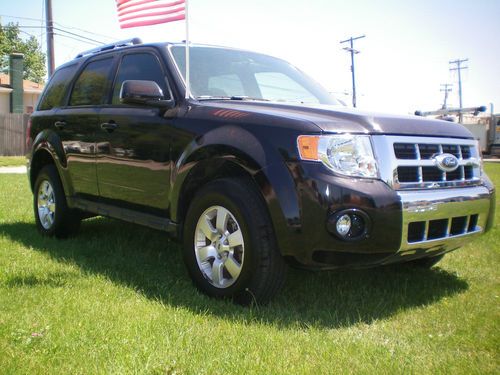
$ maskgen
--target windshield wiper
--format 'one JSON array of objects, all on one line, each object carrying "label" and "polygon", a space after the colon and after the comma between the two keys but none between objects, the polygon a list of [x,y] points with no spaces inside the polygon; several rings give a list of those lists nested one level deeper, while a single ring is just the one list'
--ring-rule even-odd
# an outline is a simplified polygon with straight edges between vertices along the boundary
[{"label": "windshield wiper", "polygon": [[270,101],[270,100],[262,98],[258,98],[246,96],[220,96],[200,95],[202,96],[197,96],[196,99],[201,100],[238,100],[243,101],[247,100],[252,101]]},{"label": "windshield wiper", "polygon": [[229,99],[234,100],[240,100],[245,101],[243,100],[258,101],[270,101],[270,100],[262,98],[253,97],[247,96],[233,96]]}]

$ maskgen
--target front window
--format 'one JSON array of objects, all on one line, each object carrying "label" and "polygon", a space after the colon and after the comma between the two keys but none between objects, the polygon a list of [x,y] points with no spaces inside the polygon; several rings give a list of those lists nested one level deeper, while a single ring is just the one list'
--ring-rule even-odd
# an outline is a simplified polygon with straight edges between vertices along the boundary
[{"label": "front window", "polygon": [[124,56],[121,62],[115,81],[113,92],[112,104],[120,104],[120,92],[123,82],[127,80],[144,80],[156,82],[162,90],[164,94],[168,96],[168,90],[166,85],[165,76],[159,62],[157,57],[149,53],[132,53]]},{"label": "front window", "polygon": [[[226,98],[247,98],[255,100],[267,100],[277,102],[286,102],[312,104],[339,104],[328,92],[299,70],[288,63],[282,60],[265,55],[244,51],[210,47],[190,47],[190,83],[193,96],[199,99]],[[185,77],[185,46],[172,46],[171,51],[183,77]]]}]

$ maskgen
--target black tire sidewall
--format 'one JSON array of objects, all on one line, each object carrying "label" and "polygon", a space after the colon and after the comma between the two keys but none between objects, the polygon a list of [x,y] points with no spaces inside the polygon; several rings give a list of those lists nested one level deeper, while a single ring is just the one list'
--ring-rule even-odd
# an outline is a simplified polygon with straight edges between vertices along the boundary
[{"label": "black tire sidewall", "polygon": [[[253,225],[258,225],[259,218],[252,216],[247,202],[244,197],[239,195],[237,189],[231,189],[231,186],[226,185],[221,181],[217,181],[212,183],[201,191],[194,199],[189,208],[186,218],[184,230],[183,241],[184,260],[189,273],[197,287],[202,291],[211,296],[220,298],[231,297],[238,299],[238,296],[245,293],[252,283],[253,270],[257,270],[257,265],[258,257],[256,253],[258,250],[258,239]],[[217,288],[212,285],[206,280],[198,266],[194,249],[194,241],[195,231],[198,220],[203,212],[211,206],[220,206],[225,208],[230,211],[238,223],[243,235],[244,243],[244,258],[243,267],[239,276],[234,284],[226,288]]]},{"label": "black tire sidewall", "polygon": [[[34,209],[36,225],[39,232],[47,236],[58,236],[61,234],[60,228],[64,227],[64,217],[68,210],[66,204],[66,198],[56,169],[54,165],[48,165],[41,169],[36,179],[34,187]],[[50,184],[54,192],[55,203],[56,209],[55,207],[54,221],[52,226],[48,229],[44,228],[40,221],[38,210],[38,200],[39,188],[43,181],[48,181]]]}]

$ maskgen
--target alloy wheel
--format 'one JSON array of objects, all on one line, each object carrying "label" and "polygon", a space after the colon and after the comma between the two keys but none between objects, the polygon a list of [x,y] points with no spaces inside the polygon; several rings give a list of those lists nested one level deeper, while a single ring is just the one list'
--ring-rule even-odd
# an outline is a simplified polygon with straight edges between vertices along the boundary
[{"label": "alloy wheel", "polygon": [[195,234],[194,249],[198,266],[203,275],[214,287],[221,288],[227,288],[234,284],[240,275],[244,261],[244,240],[241,228],[233,214],[228,210],[221,206],[212,206],[205,210],[200,217],[196,225]]},{"label": "alloy wheel", "polygon": [[51,229],[54,224],[55,218],[55,214],[56,206],[54,189],[53,188],[49,181],[45,180],[39,185],[37,196],[38,197],[37,201],[38,215],[40,222],[44,229],[48,230]]}]

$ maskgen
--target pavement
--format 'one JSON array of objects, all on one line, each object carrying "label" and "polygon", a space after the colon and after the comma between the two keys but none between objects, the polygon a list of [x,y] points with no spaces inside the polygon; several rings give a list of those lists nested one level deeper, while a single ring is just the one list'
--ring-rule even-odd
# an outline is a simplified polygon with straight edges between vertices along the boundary
[{"label": "pavement", "polygon": [[0,174],[26,174],[27,172],[26,166],[18,166],[14,167],[0,167]]}]

